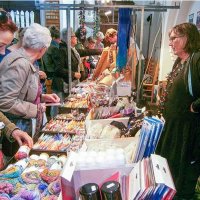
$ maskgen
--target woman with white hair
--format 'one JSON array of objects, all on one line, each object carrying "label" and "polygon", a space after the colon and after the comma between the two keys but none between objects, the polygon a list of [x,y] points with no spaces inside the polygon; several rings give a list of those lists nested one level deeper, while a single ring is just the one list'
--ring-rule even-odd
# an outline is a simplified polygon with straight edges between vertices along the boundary
[{"label": "woman with white hair", "polygon": [[[0,64],[0,110],[3,111],[6,116],[20,128],[30,134],[32,133],[31,118],[37,118],[37,123],[36,128],[38,131],[41,125],[43,113],[46,109],[45,103],[40,102],[49,102],[56,103],[60,101],[59,97],[55,94],[41,94],[42,88],[39,79],[39,70],[34,63],[43,56],[45,52],[50,45],[51,39],[50,33],[48,29],[38,24],[32,24],[25,32],[22,43],[22,47],[17,50],[12,52],[6,56]],[[18,147],[14,147],[14,151],[16,151]],[[14,154],[13,150],[11,154]],[[2,144],[6,144],[5,142]]]},{"label": "woman with white hair", "polygon": [[104,44],[102,42],[104,39],[104,34],[103,33],[99,31],[99,32],[96,33],[96,41],[95,48],[98,49],[103,49],[104,48]]}]

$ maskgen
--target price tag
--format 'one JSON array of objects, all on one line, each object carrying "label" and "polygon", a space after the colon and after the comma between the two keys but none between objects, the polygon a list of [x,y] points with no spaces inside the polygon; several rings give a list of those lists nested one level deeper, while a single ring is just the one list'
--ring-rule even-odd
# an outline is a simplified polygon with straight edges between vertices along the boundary
[{"label": "price tag", "polygon": [[62,171],[61,176],[62,177],[70,182],[71,182],[72,177],[75,169],[77,160],[78,154],[74,152],[71,152],[69,155],[69,156],[64,166]]}]

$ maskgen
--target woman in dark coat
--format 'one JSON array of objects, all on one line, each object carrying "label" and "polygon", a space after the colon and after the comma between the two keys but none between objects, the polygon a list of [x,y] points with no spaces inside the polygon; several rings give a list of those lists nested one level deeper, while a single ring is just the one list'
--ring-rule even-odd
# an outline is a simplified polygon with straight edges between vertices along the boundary
[{"label": "woman in dark coat", "polygon": [[200,35],[195,25],[188,23],[184,23],[174,26],[169,33],[169,45],[178,57],[174,64],[172,71],[167,78],[167,85],[161,100],[160,104],[164,117],[166,121],[163,133],[156,152],[167,159],[175,184],[177,192],[175,199],[194,199],[195,185],[196,187],[197,180],[200,174],[200,50]]}]

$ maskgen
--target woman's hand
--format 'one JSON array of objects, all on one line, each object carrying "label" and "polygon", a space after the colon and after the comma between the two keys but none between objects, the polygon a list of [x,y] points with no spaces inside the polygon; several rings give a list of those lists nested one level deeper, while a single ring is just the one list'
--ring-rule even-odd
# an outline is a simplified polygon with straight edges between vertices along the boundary
[{"label": "woman's hand", "polygon": [[30,147],[28,148],[32,148],[33,144],[33,141],[31,137],[25,132],[21,130],[17,129],[15,129],[12,133],[12,137],[17,141],[20,146],[24,144],[26,144]]},{"label": "woman's hand", "polygon": [[42,80],[46,79],[47,77],[46,73],[42,71],[39,71],[39,78]]},{"label": "woman's hand", "polygon": [[42,94],[42,100],[43,102],[54,103],[59,103],[60,102],[60,98],[54,93],[52,94]]},{"label": "woman's hand", "polygon": [[42,114],[44,112],[46,112],[46,104],[44,103],[41,103],[40,105]]}]

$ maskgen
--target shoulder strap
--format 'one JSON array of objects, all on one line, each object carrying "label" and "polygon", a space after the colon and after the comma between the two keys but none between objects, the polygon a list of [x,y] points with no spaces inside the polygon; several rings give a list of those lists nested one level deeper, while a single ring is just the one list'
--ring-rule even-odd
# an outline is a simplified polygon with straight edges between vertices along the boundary
[{"label": "shoulder strap", "polygon": [[191,73],[191,69],[190,64],[191,66],[191,61],[194,55],[194,53],[193,53],[189,61],[189,65],[188,76],[188,89],[191,96],[194,97],[192,87],[192,80]]}]

